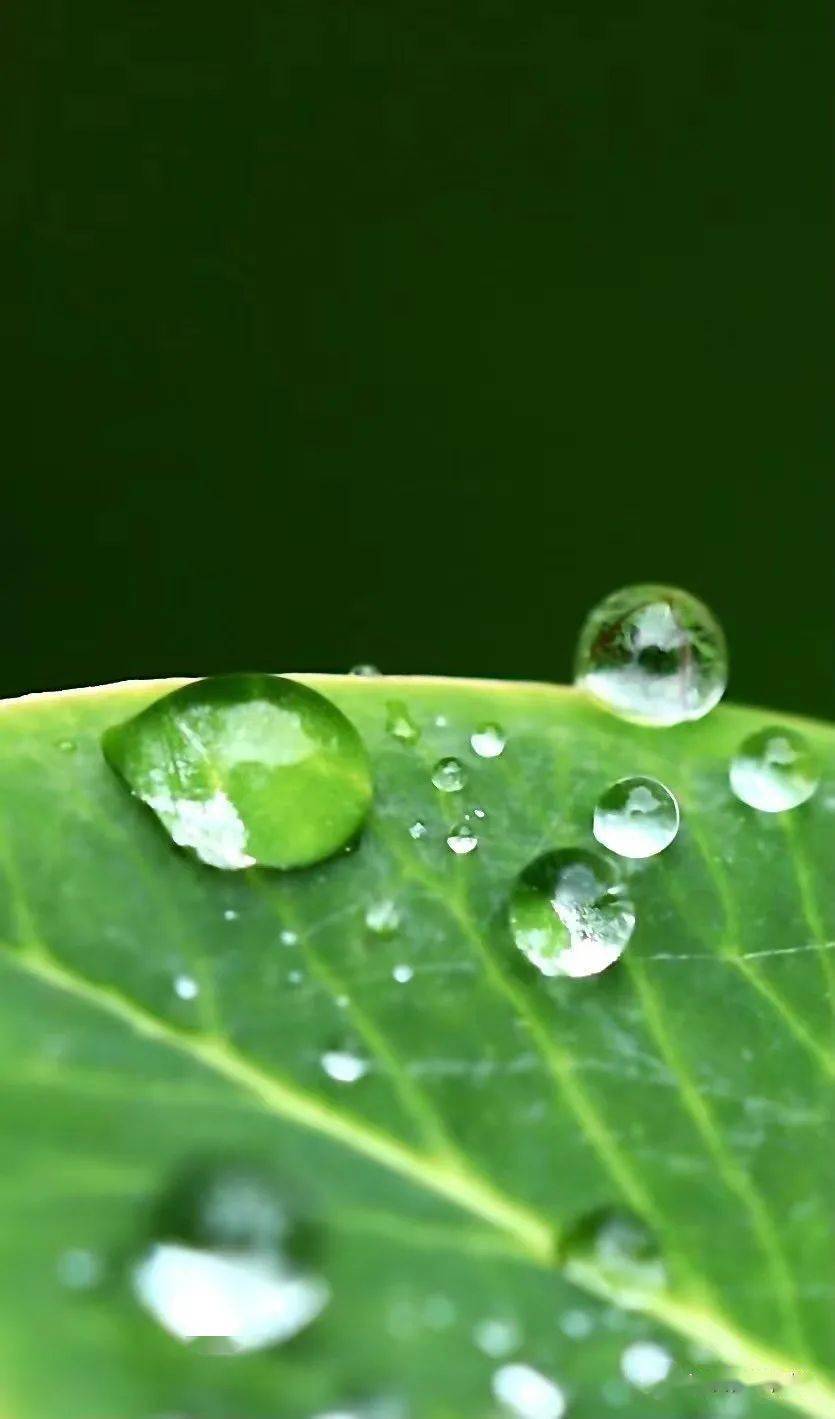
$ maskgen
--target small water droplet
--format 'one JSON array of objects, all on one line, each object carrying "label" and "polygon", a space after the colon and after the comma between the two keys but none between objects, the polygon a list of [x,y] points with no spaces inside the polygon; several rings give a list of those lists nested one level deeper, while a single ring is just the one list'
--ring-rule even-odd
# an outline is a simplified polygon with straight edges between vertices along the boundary
[{"label": "small water droplet", "polygon": [[363,1078],[368,1072],[369,1062],[350,1050],[332,1050],[324,1053],[321,1058],[321,1066],[330,1079],[343,1084],[352,1084]]},{"label": "small water droplet", "polygon": [[793,809],[812,797],[820,781],[819,767],[814,753],[803,735],[794,730],[773,726],[746,737],[736,752],[730,766],[730,782],[733,794],[744,803],[762,812],[777,813]]},{"label": "small water droplet", "polygon": [[628,1210],[616,1208],[602,1208],[585,1215],[567,1232],[563,1245],[563,1257],[571,1280],[573,1267],[576,1273],[591,1265],[611,1285],[621,1290],[625,1288],[643,1292],[660,1290],[666,1283],[666,1270],[656,1238],[640,1217]]},{"label": "small water droplet", "polygon": [[473,808],[473,816],[480,820],[485,819],[486,813],[484,809],[480,807]]},{"label": "small water droplet", "polygon": [[608,596],[590,613],[581,630],[575,662],[575,682],[603,706],[624,719],[653,726],[668,726],[703,717],[720,701],[727,682],[727,650],[723,632],[711,612],[696,598],[680,589],[655,585],[627,587]]},{"label": "small water droplet", "polygon": [[390,899],[384,899],[369,906],[365,914],[365,922],[368,929],[376,935],[385,938],[392,937],[398,930],[401,920],[401,913],[396,903]]},{"label": "small water droplet", "polygon": [[92,1289],[101,1281],[104,1271],[102,1259],[96,1252],[85,1248],[70,1248],[62,1253],[58,1259],[56,1270],[60,1284],[70,1290],[80,1291]]},{"label": "small water droplet", "polygon": [[181,974],[175,978],[174,986],[175,992],[180,999],[187,1001],[191,1001],[197,998],[199,994],[199,984],[191,975]]},{"label": "small water droplet", "polygon": [[537,1370],[525,1364],[516,1363],[503,1366],[496,1370],[492,1378],[492,1392],[494,1397],[514,1419],[562,1419],[566,1406],[565,1397],[560,1387]]},{"label": "small water droplet", "polygon": [[456,856],[469,855],[478,847],[478,838],[468,823],[462,822],[452,828],[446,839],[448,847]]},{"label": "small water droplet", "polygon": [[473,752],[480,757],[490,759],[500,756],[506,747],[506,737],[500,726],[494,723],[489,723],[482,726],[471,734],[470,742]]},{"label": "small water droplet", "polygon": [[239,914],[237,910],[229,908],[224,910],[223,915],[224,920],[229,921],[233,921],[238,919]]},{"label": "small water droplet", "polygon": [[323,1280],[310,1272],[307,1231],[266,1179],[242,1169],[220,1168],[189,1174],[166,1195],[157,1211],[152,1240],[131,1270],[131,1284],[138,1301],[167,1331],[182,1341],[211,1340],[226,1353],[244,1353],[285,1341],[308,1325],[328,1303],[329,1291]]},{"label": "small water droplet", "polygon": [[620,957],[630,939],[635,923],[635,911],[611,863],[596,854],[582,849],[569,848],[548,852],[531,863],[518,877],[510,900],[510,923],[515,944],[545,976],[565,975],[576,979],[600,973]]},{"label": "small water droplet", "polygon": [[402,963],[395,966],[392,971],[393,979],[398,983],[404,984],[409,982],[413,979],[414,973],[414,969],[410,964]]},{"label": "small water droplet", "polygon": [[230,675],[192,682],[160,698],[130,720],[105,732],[102,745],[109,764],[156,814],[176,844],[189,849],[206,864],[223,869],[242,869],[256,864],[281,868],[302,867],[331,856],[359,831],[373,797],[370,766],[363,743],[350,721],[322,695],[295,681],[267,675]]},{"label": "small water droplet", "polygon": [[448,718],[442,714],[439,714],[435,717],[434,722],[435,726],[439,728],[444,728],[448,726]]},{"label": "small water droplet", "polygon": [[650,1341],[636,1341],[626,1347],[620,1356],[620,1367],[622,1375],[629,1383],[638,1388],[645,1389],[651,1388],[663,1382],[668,1376],[672,1367],[672,1358],[668,1351],[658,1344]]},{"label": "small water droplet", "polygon": [[432,772],[432,783],[439,791],[447,793],[458,792],[462,790],[466,781],[465,770],[459,760],[453,757],[445,757],[437,762]]},{"label": "small water droplet", "polygon": [[679,808],[674,795],[658,780],[641,775],[619,780],[603,793],[594,810],[593,830],[595,838],[607,849],[625,858],[642,859],[659,854],[675,840],[679,826]]},{"label": "small water droplet", "polygon": [[378,667],[370,663],[360,663],[351,667],[349,674],[353,676],[367,678],[380,677],[382,673]]},{"label": "small water droplet", "polygon": [[412,745],[420,739],[420,730],[411,717],[407,705],[401,701],[392,701],[387,704],[387,732],[402,743]]},{"label": "small water droplet", "polygon": [[298,933],[289,929],[282,929],[279,935],[279,939],[282,945],[291,946],[298,944],[299,938]]},{"label": "small water droplet", "polygon": [[417,819],[409,828],[409,836],[414,840],[419,840],[427,835],[428,830],[425,824],[421,821]]},{"label": "small water droplet", "polygon": [[74,753],[77,748],[76,740],[69,738],[65,738],[58,742],[57,747],[60,752],[67,754]]},{"label": "small water droplet", "polygon": [[594,1329],[594,1322],[592,1317],[588,1312],[578,1309],[573,1309],[565,1312],[560,1318],[559,1325],[561,1330],[568,1338],[579,1341],[588,1337]]},{"label": "small water droplet", "polygon": [[503,1358],[511,1353],[521,1343],[521,1332],[518,1324],[513,1318],[485,1318],[477,1323],[473,1330],[473,1341],[482,1352],[495,1359]]}]

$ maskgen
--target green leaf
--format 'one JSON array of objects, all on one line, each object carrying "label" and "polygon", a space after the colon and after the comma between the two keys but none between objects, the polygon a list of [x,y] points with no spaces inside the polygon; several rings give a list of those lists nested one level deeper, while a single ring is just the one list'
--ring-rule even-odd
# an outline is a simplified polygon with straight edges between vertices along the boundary
[{"label": "green leaf", "polygon": [[[832,1150],[835,732],[791,719],[813,745],[825,770],[819,793],[791,814],[758,814],[728,791],[728,758],[742,738],[775,720],[754,711],[723,707],[701,722],[660,732],[622,724],[556,687],[419,680],[312,678],[358,729],[372,757],[376,800],[355,850],[299,872],[217,872],[175,847],[148,809],[130,796],[102,757],[101,736],[175,686],[164,682],[40,696],[6,704],[0,717],[2,1166],[0,1405],[1,1419],[304,1419],[335,1412],[431,1419],[486,1419],[502,1411],[490,1388],[499,1365],[529,1365],[561,1386],[574,1419],[645,1415],[651,1399],[621,1376],[623,1349],[642,1338],[663,1344],[673,1360],[670,1376],[650,1394],[660,1414],[733,1417],[765,1408],[769,1383],[803,1414],[834,1416]],[[181,1170],[218,1154],[289,1178],[315,1220],[331,1301],[320,1317],[284,1346],[221,1358],[178,1343],[138,1307],[127,1278],[158,1200]],[[627,870],[638,925],[620,961],[594,979],[543,978],[514,946],[506,914],[516,874],[547,848],[591,847],[591,809],[604,788],[627,774],[652,774],[677,794],[683,823],[670,849]],[[639,1291],[591,1249],[571,1250],[594,1214],[640,1219],[660,1249],[668,1285]],[[468,736],[483,724],[498,724],[508,740],[499,758],[476,757]],[[465,765],[465,787],[446,794],[431,785],[432,767],[449,755]],[[322,1057],[350,1050],[368,1066],[353,1084],[328,1076]],[[478,849],[457,856],[446,837],[474,809]],[[725,1393],[731,1371],[761,1388]]]}]

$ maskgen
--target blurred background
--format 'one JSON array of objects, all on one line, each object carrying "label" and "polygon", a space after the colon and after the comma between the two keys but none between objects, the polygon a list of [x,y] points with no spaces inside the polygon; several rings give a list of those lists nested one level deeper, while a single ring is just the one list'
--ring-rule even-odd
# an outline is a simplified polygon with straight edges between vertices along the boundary
[{"label": "blurred background", "polygon": [[388,671],[567,679],[580,619],[603,593],[632,580],[668,580],[688,587],[712,604],[731,638],[733,698],[828,716],[834,704],[832,456],[827,359],[832,332],[831,12],[825,4],[746,0],[681,3],[346,0],[293,0],[225,5],[10,0],[3,13],[2,294],[8,351],[2,694],[133,677],[249,668],[338,670],[368,660]]}]

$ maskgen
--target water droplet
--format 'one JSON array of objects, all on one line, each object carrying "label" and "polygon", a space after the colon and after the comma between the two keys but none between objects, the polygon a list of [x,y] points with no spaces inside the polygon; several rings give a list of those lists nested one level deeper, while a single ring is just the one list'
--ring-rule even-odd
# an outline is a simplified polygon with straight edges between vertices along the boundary
[{"label": "water droplet", "polygon": [[652,1388],[666,1380],[672,1367],[672,1358],[668,1351],[658,1344],[650,1341],[636,1341],[626,1347],[620,1356],[620,1367],[623,1377],[633,1386],[644,1389]]},{"label": "water droplet", "polygon": [[335,1050],[324,1053],[321,1058],[321,1066],[330,1079],[340,1083],[347,1084],[355,1083],[367,1074],[369,1066],[367,1061],[349,1050]]},{"label": "water droplet", "polygon": [[679,808],[674,795],[659,781],[648,777],[637,776],[621,779],[603,793],[594,810],[593,832],[596,839],[606,848],[623,857],[633,859],[646,858],[660,853],[674,841],[679,827]]},{"label": "water droplet", "polygon": [[174,986],[175,992],[180,999],[187,1001],[191,1001],[197,998],[199,991],[199,983],[192,977],[182,973],[175,978]]},{"label": "water droplet", "polygon": [[103,739],[104,756],[136,795],[153,809],[176,844],[191,849],[203,862],[219,868],[238,869],[257,864],[282,868],[303,866],[329,857],[359,830],[371,803],[372,787],[368,757],[359,735],[344,715],[324,697],[298,682],[267,675],[227,675],[191,683],[159,699],[132,719],[107,731]]},{"label": "water droplet", "polygon": [[298,944],[299,938],[298,933],[289,929],[284,929],[280,932],[279,939],[282,945],[291,946]]},{"label": "water droplet", "polygon": [[426,826],[422,821],[418,820],[409,827],[409,835],[414,840],[418,840],[426,836],[428,831]]},{"label": "water droplet", "polygon": [[735,796],[747,805],[764,812],[777,813],[792,809],[807,801],[814,793],[820,781],[819,769],[815,754],[803,736],[796,731],[779,727],[772,727],[754,733],[744,740],[735,754],[730,765],[730,785]]},{"label": "water droplet", "polygon": [[575,682],[603,706],[624,719],[653,726],[668,726],[703,717],[719,702],[727,682],[727,649],[722,629],[706,606],[687,592],[666,586],[642,585],[621,589],[605,598],[589,615],[581,630],[575,662]]},{"label": "water droplet", "polygon": [[500,1367],[492,1376],[492,1392],[494,1397],[503,1407],[507,1413],[518,1419],[562,1419],[566,1406],[565,1396],[559,1386],[531,1366],[516,1363]]},{"label": "water droplet", "polygon": [[392,701],[387,704],[387,730],[390,735],[405,744],[414,744],[420,739],[420,730],[413,720],[405,703],[400,701]]},{"label": "water droplet", "polygon": [[510,901],[510,924],[515,944],[545,976],[565,975],[576,978],[598,974],[619,958],[632,935],[636,915],[612,864],[595,853],[579,849],[569,848],[548,852],[531,863],[518,877]]},{"label": "water droplet", "polygon": [[223,915],[224,920],[229,921],[237,920],[239,915],[238,911],[230,908],[224,910]]},{"label": "water droplet", "polygon": [[428,1327],[439,1331],[449,1328],[456,1320],[456,1309],[454,1304],[448,1297],[441,1294],[428,1296],[423,1307],[423,1319]]},{"label": "water droplet", "polygon": [[560,1317],[559,1324],[561,1330],[568,1338],[579,1341],[588,1337],[594,1329],[594,1322],[592,1317],[588,1312],[578,1309],[573,1309],[566,1312]]},{"label": "water droplet", "polygon": [[66,738],[58,742],[57,747],[61,752],[67,754],[76,752],[77,746],[76,741],[70,738]]},{"label": "water droplet", "polygon": [[567,1232],[563,1245],[563,1257],[572,1280],[572,1269],[577,1274],[590,1265],[611,1285],[620,1290],[655,1291],[666,1285],[666,1270],[656,1238],[640,1217],[626,1209],[602,1208],[585,1215]]},{"label": "water droplet", "polygon": [[465,771],[460,761],[453,757],[445,757],[437,762],[432,772],[432,783],[440,791],[448,793],[461,791],[464,786],[466,779]]},{"label": "water droplet", "polygon": [[56,1270],[60,1284],[70,1290],[82,1291],[92,1289],[101,1281],[104,1273],[104,1267],[100,1256],[92,1250],[81,1248],[72,1248],[63,1252],[58,1259]]},{"label": "water droplet", "polygon": [[434,721],[435,726],[439,728],[444,728],[448,726],[448,721],[447,717],[439,713],[435,718]]},{"label": "water droplet", "polygon": [[302,983],[304,976],[302,970],[294,969],[289,972],[287,978],[289,984],[296,985]]},{"label": "water droplet", "polygon": [[365,922],[368,929],[376,935],[386,938],[393,936],[398,930],[401,919],[401,913],[396,903],[390,899],[384,899],[368,907],[365,916]]},{"label": "water droplet", "polygon": [[184,1342],[208,1338],[226,1353],[243,1353],[285,1341],[309,1324],[327,1304],[330,1292],[322,1279],[310,1271],[308,1234],[265,1178],[242,1169],[219,1168],[187,1176],[166,1196],[158,1210],[151,1243],[133,1267],[130,1280],[138,1301],[168,1332]]},{"label": "water droplet", "polygon": [[367,678],[380,677],[382,673],[380,669],[374,665],[369,663],[361,663],[351,667],[349,674],[358,677]]},{"label": "water droplet", "polygon": [[471,854],[478,846],[478,838],[468,823],[462,822],[452,828],[446,839],[448,845],[452,852],[459,856]]},{"label": "water droplet", "polygon": [[410,964],[403,963],[395,966],[392,972],[393,979],[398,983],[404,984],[409,982],[413,979],[414,973],[414,969]]},{"label": "water droplet", "polygon": [[512,1318],[486,1318],[476,1324],[473,1330],[473,1340],[477,1347],[492,1358],[497,1359],[505,1357],[519,1346],[521,1339],[521,1332],[518,1323]]},{"label": "water droplet", "polygon": [[475,807],[473,810],[473,816],[480,820],[482,820],[486,817],[486,813],[484,809],[480,807]]},{"label": "water droplet", "polygon": [[500,756],[506,747],[506,738],[502,729],[496,723],[489,723],[482,726],[471,734],[470,743],[474,753],[479,757],[491,759]]}]

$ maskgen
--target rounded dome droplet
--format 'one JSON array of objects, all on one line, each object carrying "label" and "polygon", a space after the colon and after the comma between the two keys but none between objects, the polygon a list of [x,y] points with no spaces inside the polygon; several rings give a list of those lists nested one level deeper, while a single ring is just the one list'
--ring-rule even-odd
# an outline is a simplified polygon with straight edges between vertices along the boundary
[{"label": "rounded dome droplet", "polygon": [[726,687],[728,670],[726,642],[721,628],[708,608],[688,592],[670,587],[650,584],[624,588],[610,595],[596,606],[582,626],[575,661],[575,683],[605,708],[625,720],[660,727],[702,718],[718,703]]},{"label": "rounded dome droplet", "polygon": [[806,739],[796,731],[780,727],[770,727],[751,735],[744,740],[732,759],[729,774],[732,791],[738,799],[759,811],[777,813],[793,809],[811,798],[818,786],[820,777],[818,762]]},{"label": "rounded dome droplet", "polygon": [[635,925],[635,911],[612,865],[596,853],[576,848],[568,848],[544,853],[521,872],[512,891],[510,906],[510,925],[515,944],[543,975],[581,978],[598,974],[619,958],[628,943]]},{"label": "rounded dome droplet", "polygon": [[595,806],[593,822],[594,836],[601,845],[620,856],[631,859],[644,859],[660,853],[674,841],[679,827],[679,809],[674,794],[659,781],[644,775],[620,779],[603,793]]},{"label": "rounded dome droplet", "polygon": [[192,851],[203,862],[225,870],[259,865],[286,869],[305,866],[329,857],[351,840],[364,822],[373,796],[369,759],[359,734],[342,712],[321,694],[295,681],[270,675],[227,675],[192,682],[159,699],[130,720],[105,732],[103,742],[104,756],[137,796],[155,812],[175,843]]},{"label": "rounded dome droplet", "polygon": [[226,1353],[244,1353],[286,1341],[312,1322],[328,1302],[329,1288],[311,1265],[315,1247],[312,1233],[263,1175],[240,1167],[222,1166],[190,1171],[159,1202],[147,1244],[132,1266],[129,1280],[137,1300],[163,1328],[183,1342],[206,1341]]}]

